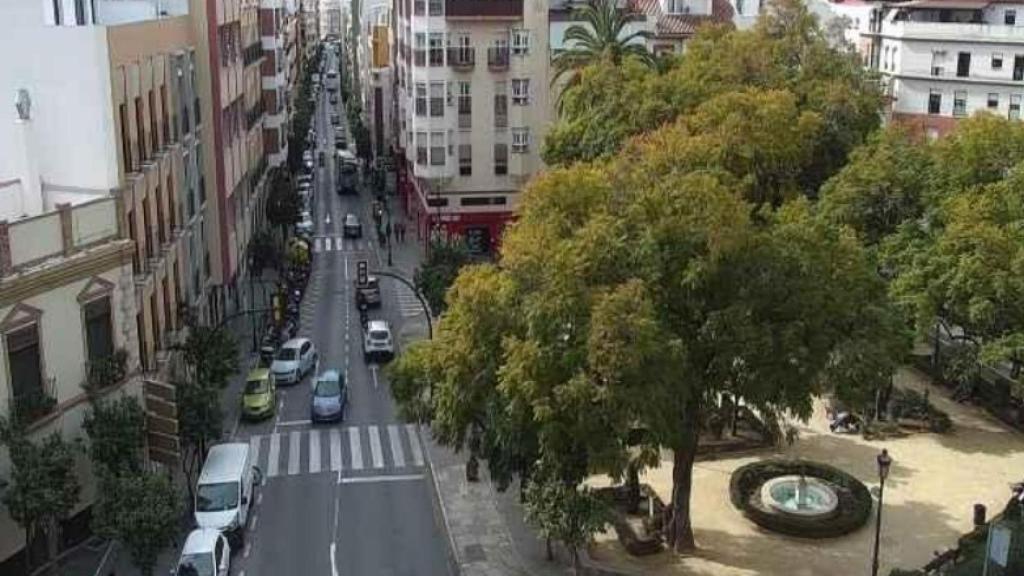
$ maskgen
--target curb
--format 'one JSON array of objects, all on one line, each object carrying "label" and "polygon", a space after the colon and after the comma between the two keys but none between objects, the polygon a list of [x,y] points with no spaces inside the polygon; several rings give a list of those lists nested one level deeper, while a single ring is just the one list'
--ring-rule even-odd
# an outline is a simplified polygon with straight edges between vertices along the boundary
[{"label": "curb", "polygon": [[420,443],[426,447],[426,462],[429,470],[434,490],[434,498],[432,502],[435,508],[435,514],[441,517],[448,545],[449,569],[452,576],[458,576],[462,573],[460,560],[452,533],[449,519],[446,510],[443,496],[439,484],[433,460],[433,442],[425,442],[422,432],[423,426],[417,424],[417,432]]}]

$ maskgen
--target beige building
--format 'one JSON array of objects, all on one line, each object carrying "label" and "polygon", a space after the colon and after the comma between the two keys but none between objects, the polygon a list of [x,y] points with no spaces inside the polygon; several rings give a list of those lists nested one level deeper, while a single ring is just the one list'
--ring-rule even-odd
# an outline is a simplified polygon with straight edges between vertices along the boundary
[{"label": "beige building", "polygon": [[515,207],[521,187],[542,165],[539,153],[551,111],[548,84],[548,3],[544,0],[497,0],[485,3],[468,0],[407,0],[397,2],[394,22],[397,131],[395,141],[399,188],[404,207],[414,220],[420,237],[434,232],[464,236],[475,252],[492,252]]}]

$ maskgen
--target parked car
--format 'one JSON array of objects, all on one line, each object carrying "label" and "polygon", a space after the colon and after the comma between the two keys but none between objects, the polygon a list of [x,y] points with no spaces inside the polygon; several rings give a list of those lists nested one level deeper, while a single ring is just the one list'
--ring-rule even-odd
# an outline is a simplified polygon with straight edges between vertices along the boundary
[{"label": "parked car", "polygon": [[219,444],[212,447],[207,456],[198,479],[195,494],[195,510],[194,515],[197,526],[222,532],[238,544],[244,540],[244,531],[254,494],[254,487],[258,482],[259,471],[254,466],[248,442]]},{"label": "parked car", "polygon": [[176,576],[227,576],[230,571],[231,546],[222,533],[214,529],[199,528],[191,532],[187,537],[176,567],[173,573]]},{"label": "parked car", "polygon": [[307,210],[302,213],[300,222],[295,225],[296,233],[307,237],[313,235],[314,225],[310,212]]},{"label": "parked car", "polygon": [[355,214],[347,213],[343,222],[343,236],[346,238],[362,238],[362,226],[358,218]]},{"label": "parked car", "polygon": [[242,397],[242,416],[251,419],[261,419],[272,415],[276,408],[276,387],[270,376],[270,370],[266,368],[258,368],[250,371],[247,377]]},{"label": "parked car", "polygon": [[364,333],[364,359],[368,361],[379,359],[386,362],[394,357],[394,347],[391,330],[387,322],[383,320],[372,320],[368,322],[367,328]]},{"label": "parked car", "polygon": [[317,353],[314,345],[310,340],[303,338],[294,338],[286,342],[280,349],[271,367],[271,372],[276,384],[298,383],[307,374],[315,369],[317,361]]},{"label": "parked car", "polygon": [[334,105],[337,104],[337,94],[333,92],[330,96],[330,104]]},{"label": "parked car", "polygon": [[368,276],[366,284],[361,286],[357,283],[355,288],[356,304],[358,308],[361,304],[365,304],[366,308],[379,308],[382,303],[379,281],[377,277],[373,276]]},{"label": "parked car", "polygon": [[335,113],[331,113],[331,124],[334,125],[338,125],[340,120],[339,116]]},{"label": "parked car", "polygon": [[343,420],[348,394],[347,387],[343,377],[335,370],[327,370],[317,377],[313,385],[313,392],[311,398],[311,422],[335,422]]}]

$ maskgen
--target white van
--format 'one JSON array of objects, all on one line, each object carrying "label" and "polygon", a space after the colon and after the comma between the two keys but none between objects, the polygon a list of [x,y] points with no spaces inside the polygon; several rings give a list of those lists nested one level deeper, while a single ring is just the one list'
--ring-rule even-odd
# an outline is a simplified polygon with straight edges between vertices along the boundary
[{"label": "white van", "polygon": [[198,527],[215,529],[223,532],[238,543],[243,541],[243,534],[254,493],[254,484],[259,481],[260,471],[252,465],[249,443],[228,443],[213,446],[209,452],[200,474],[196,489],[195,518]]}]

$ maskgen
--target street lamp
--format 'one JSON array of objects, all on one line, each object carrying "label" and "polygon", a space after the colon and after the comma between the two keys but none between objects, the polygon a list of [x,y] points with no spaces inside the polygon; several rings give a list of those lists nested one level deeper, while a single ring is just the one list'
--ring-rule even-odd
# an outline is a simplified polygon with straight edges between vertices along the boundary
[{"label": "street lamp", "polygon": [[877,461],[880,483],[878,497],[878,503],[876,519],[876,525],[872,566],[872,576],[877,576],[879,565],[879,557],[880,535],[882,512],[885,481],[889,473],[892,462],[892,460],[885,448],[877,457]]}]

